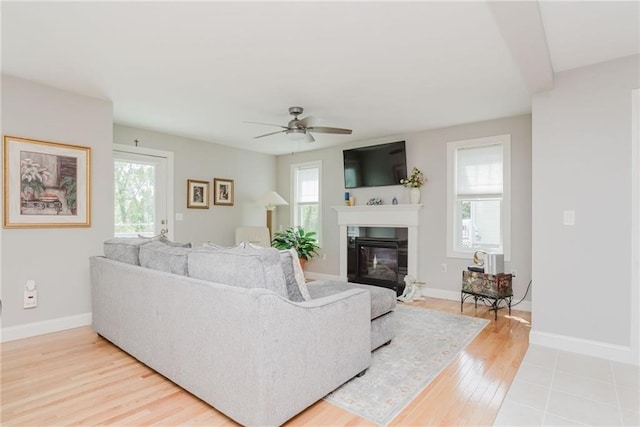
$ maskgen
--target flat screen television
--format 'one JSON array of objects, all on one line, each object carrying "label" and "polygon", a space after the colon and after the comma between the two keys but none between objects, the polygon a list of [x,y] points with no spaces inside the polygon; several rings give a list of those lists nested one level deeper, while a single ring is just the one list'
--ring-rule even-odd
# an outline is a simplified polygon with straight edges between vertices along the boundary
[{"label": "flat screen television", "polygon": [[344,170],[345,188],[371,187],[395,185],[400,185],[400,180],[407,177],[406,156],[405,141],[394,142],[345,150],[343,150]]}]

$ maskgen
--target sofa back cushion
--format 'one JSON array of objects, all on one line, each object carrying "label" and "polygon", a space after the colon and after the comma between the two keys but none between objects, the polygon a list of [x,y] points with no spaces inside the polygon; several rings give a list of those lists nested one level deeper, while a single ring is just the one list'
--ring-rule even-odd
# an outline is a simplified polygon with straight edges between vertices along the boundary
[{"label": "sofa back cushion", "polygon": [[163,241],[154,241],[140,246],[139,252],[140,264],[143,267],[186,276],[188,272],[187,263],[188,254],[191,244],[182,245],[171,242],[171,244]]},{"label": "sofa back cushion", "polygon": [[152,239],[139,237],[137,238],[115,238],[105,241],[103,246],[105,257],[109,259],[134,265],[140,265],[139,252],[142,245],[152,242]]},{"label": "sofa back cushion", "polygon": [[247,245],[243,245],[233,248],[222,248],[204,247],[192,250],[188,257],[188,275],[194,278],[247,288],[264,288],[272,290],[284,298],[288,298],[285,280],[281,265],[279,251],[273,248],[254,248]]},{"label": "sofa back cushion", "polygon": [[151,242],[162,242],[167,245],[179,247],[191,247],[191,243],[186,244],[171,242],[167,238],[162,236],[152,237],[146,237],[139,235],[136,237],[120,237],[107,240],[104,242],[103,247],[105,257],[109,259],[134,265],[141,265],[139,256],[140,252],[140,247]]}]

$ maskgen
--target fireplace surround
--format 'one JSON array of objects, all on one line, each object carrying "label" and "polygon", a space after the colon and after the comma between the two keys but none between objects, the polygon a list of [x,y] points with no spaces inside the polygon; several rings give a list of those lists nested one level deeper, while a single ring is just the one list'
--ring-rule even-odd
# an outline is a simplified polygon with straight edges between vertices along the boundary
[{"label": "fireplace surround", "polygon": [[[349,227],[366,227],[401,228],[406,229],[406,272],[401,273],[418,278],[418,240],[419,212],[423,205],[419,204],[403,204],[399,205],[385,205],[371,206],[367,205],[351,206],[334,206],[333,209],[337,211],[340,234],[340,242],[349,242]],[[349,280],[349,269],[348,256],[349,244],[340,243],[340,280]]]}]

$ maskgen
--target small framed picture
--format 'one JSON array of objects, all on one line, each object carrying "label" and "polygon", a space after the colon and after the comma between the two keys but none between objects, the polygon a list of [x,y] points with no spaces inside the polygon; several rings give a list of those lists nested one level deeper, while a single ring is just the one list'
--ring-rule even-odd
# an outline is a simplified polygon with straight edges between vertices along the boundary
[{"label": "small framed picture", "polygon": [[234,182],[233,180],[218,178],[214,178],[214,205],[221,205],[234,206]]},{"label": "small framed picture", "polygon": [[209,186],[210,182],[208,181],[193,180],[189,179],[188,182],[187,198],[188,196],[187,204],[187,208],[192,208],[209,209]]},{"label": "small framed picture", "polygon": [[4,136],[4,228],[80,227],[89,227],[91,223],[91,148],[68,144]]}]

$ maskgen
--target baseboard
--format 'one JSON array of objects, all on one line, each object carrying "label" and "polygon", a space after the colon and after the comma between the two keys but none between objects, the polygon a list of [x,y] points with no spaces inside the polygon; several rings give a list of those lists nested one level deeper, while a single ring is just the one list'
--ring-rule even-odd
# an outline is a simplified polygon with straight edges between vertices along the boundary
[{"label": "baseboard", "polygon": [[[432,288],[428,286],[422,286],[422,295],[428,297],[451,300],[456,301],[460,301],[461,295],[459,291],[454,291]],[[512,308],[522,311],[526,311],[531,312],[531,303],[528,301],[523,301],[516,306]]]},{"label": "baseboard", "polygon": [[0,342],[6,342],[45,334],[80,327],[92,324],[92,312],[77,315],[43,321],[30,323],[11,327],[2,328],[0,334]]},{"label": "baseboard", "polygon": [[639,361],[634,357],[630,347],[617,345],[574,337],[537,331],[532,329],[529,336],[529,340],[530,344],[534,344],[570,352],[577,353],[624,363],[638,365]]}]

